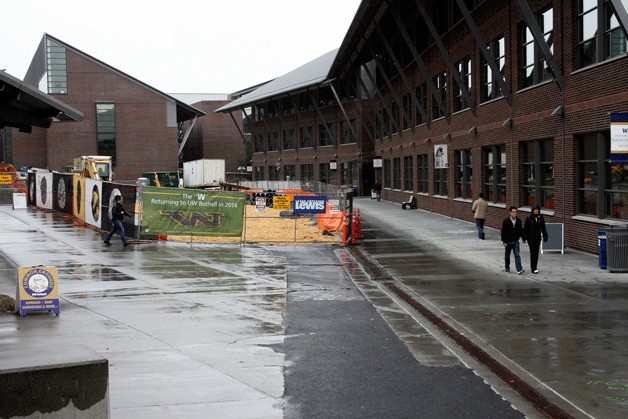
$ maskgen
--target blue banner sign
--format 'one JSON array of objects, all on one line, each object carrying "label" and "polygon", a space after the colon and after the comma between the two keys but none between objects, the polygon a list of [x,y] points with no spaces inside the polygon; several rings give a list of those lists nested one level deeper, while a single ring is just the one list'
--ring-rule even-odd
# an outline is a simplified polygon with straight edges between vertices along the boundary
[{"label": "blue banner sign", "polygon": [[326,197],[316,196],[294,196],[294,208],[293,212],[296,214],[317,214],[326,212]]},{"label": "blue banner sign", "polygon": [[615,162],[624,163],[628,162],[628,113],[611,113],[611,162]]}]

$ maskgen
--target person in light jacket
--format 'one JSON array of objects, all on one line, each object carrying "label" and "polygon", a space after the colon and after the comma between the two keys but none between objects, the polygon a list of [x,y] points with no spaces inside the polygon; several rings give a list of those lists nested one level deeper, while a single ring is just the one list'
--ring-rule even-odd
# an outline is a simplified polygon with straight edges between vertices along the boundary
[{"label": "person in light jacket", "polygon": [[536,204],[532,206],[532,212],[526,219],[524,225],[524,231],[530,250],[530,266],[532,273],[536,274],[540,273],[537,268],[538,262],[540,245],[541,241],[547,242],[548,236],[544,219],[540,212],[540,207]]},{"label": "person in light jacket", "polygon": [[484,225],[485,221],[487,212],[488,205],[484,198],[484,194],[479,192],[478,199],[473,202],[472,209],[478,232],[478,239],[485,240]]}]

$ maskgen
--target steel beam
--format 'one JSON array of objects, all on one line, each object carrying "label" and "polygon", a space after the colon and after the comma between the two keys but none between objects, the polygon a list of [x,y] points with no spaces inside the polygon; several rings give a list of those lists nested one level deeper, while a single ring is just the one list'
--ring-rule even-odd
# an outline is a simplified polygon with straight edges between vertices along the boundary
[{"label": "steel beam", "polygon": [[[363,66],[364,69],[367,76],[371,82],[375,87],[375,93],[379,99],[381,103],[382,109],[386,111],[389,116],[390,120],[394,122],[394,118],[390,109],[387,105],[385,101],[383,96],[378,88],[375,80],[367,66]],[[392,137],[388,126],[387,130],[389,133],[388,137]],[[394,125],[399,129],[398,123]]]},{"label": "steel beam", "polygon": [[625,37],[628,37],[628,13],[625,5],[625,0],[609,0],[610,3],[617,17],[620,24],[623,29]]}]

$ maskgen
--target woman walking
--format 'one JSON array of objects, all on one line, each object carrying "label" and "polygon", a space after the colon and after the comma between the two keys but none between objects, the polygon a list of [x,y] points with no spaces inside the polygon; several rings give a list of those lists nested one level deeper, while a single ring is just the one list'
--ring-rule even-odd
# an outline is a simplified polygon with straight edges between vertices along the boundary
[{"label": "woman walking", "polygon": [[547,243],[548,237],[544,219],[540,212],[540,208],[538,204],[533,205],[531,214],[525,219],[524,230],[530,250],[530,265],[532,273],[537,274],[539,273],[537,263],[538,265],[539,252],[541,240]]}]

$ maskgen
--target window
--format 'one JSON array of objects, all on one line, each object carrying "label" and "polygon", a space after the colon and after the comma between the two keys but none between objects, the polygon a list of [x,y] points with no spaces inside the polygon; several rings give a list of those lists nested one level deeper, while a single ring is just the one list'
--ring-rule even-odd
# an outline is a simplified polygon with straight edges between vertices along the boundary
[{"label": "window", "polygon": [[294,149],[295,147],[295,132],[294,128],[283,129],[283,149],[285,150],[290,149]]},{"label": "window", "polygon": [[417,155],[418,187],[418,192],[425,193],[429,193],[429,177],[428,158],[428,154]]},{"label": "window", "polygon": [[382,112],[378,111],[375,116],[375,135],[377,139],[379,139],[383,138],[382,129]]},{"label": "window", "polygon": [[347,144],[355,142],[355,141],[352,134],[350,124],[352,127],[355,123],[355,119],[350,119],[348,124],[346,120],[340,121],[341,139],[340,137],[341,143],[342,144]]},{"label": "window", "polygon": [[463,109],[469,108],[470,105],[465,98],[463,94],[464,91],[471,92],[472,82],[472,66],[471,59],[467,57],[456,64],[458,72],[465,86],[460,86],[456,89],[455,94],[453,100],[453,111],[455,112],[459,111]]},{"label": "window", "polygon": [[473,190],[472,156],[472,150],[457,150],[455,153],[456,181],[456,188],[455,193],[456,197],[468,199],[473,198],[474,195]]},{"label": "window", "polygon": [[578,8],[576,66],[578,69],[617,56],[625,54],[628,48],[628,41],[608,0],[577,0]]},{"label": "window", "polygon": [[[520,70],[519,73],[519,84],[521,88],[530,86],[552,78],[551,73],[545,70],[547,66],[540,49],[536,43],[528,26],[522,25],[520,30],[519,61]],[[535,17],[540,28],[543,34],[544,39],[553,54],[553,9],[550,9]]]},{"label": "window", "polygon": [[394,134],[399,132],[398,128],[400,121],[399,107],[396,101],[392,103],[392,107],[391,111],[392,115],[392,125],[391,130],[392,128],[392,133]]},{"label": "window", "polygon": [[297,179],[296,178],[296,166],[294,165],[285,165],[284,168],[284,177],[286,181],[293,180]]},{"label": "window", "polygon": [[416,96],[419,103],[418,104],[416,115],[416,126],[423,124],[427,122],[428,109],[427,108],[428,101],[427,100],[427,88],[425,83],[416,88]]},{"label": "window", "polygon": [[521,147],[523,195],[522,198],[523,205],[531,206],[536,204],[548,209],[554,209],[555,205],[554,194],[554,140],[539,140],[530,142],[522,143]]},{"label": "window", "polygon": [[333,133],[333,123],[328,123],[326,124],[319,124],[318,128],[319,134],[319,146],[334,146]]},{"label": "window", "polygon": [[506,193],[506,158],[505,147],[502,145],[495,146],[483,149],[483,191],[488,202],[499,203],[506,203],[507,196]]},{"label": "window", "polygon": [[331,174],[330,167],[329,163],[320,163],[319,166],[319,181],[325,183],[329,184],[332,183],[331,180]]},{"label": "window", "polygon": [[392,166],[391,161],[392,160],[388,159],[383,160],[384,183],[384,187],[390,189],[392,188]]},{"label": "window", "polygon": [[264,173],[264,167],[260,166],[256,166],[255,169],[255,180],[265,180]]},{"label": "window", "polygon": [[447,196],[448,191],[447,190],[447,176],[448,168],[434,168],[434,195]]},{"label": "window", "polygon": [[412,98],[410,93],[406,93],[402,98],[403,108],[402,129],[405,130],[410,128],[408,120],[412,121]]},{"label": "window", "polygon": [[414,188],[413,161],[413,156],[405,156],[404,159],[404,190],[407,191],[413,192]]},{"label": "window", "polygon": [[499,76],[505,81],[505,64],[506,60],[505,55],[505,40],[503,36],[487,44],[487,46],[489,53],[494,59],[499,70],[499,74],[494,74],[487,62],[483,61],[481,76],[481,97],[482,101],[485,101],[497,98],[503,95],[503,93],[497,82]]},{"label": "window", "polygon": [[0,129],[0,162],[4,162],[12,164],[13,163],[12,144],[12,132],[11,127],[4,127]]},{"label": "window", "polygon": [[304,181],[313,181],[314,179],[313,164],[303,164],[300,166],[301,174],[301,180]]},{"label": "window", "polygon": [[586,134],[577,139],[577,178],[578,182],[577,197],[578,213],[590,215],[601,219],[608,218],[614,218],[628,221],[628,171],[625,163],[610,162],[610,132]]},{"label": "window", "polygon": [[447,108],[447,85],[446,80],[447,76],[446,72],[442,72],[432,79],[437,90],[437,94],[440,98],[442,102],[442,107],[439,107],[438,103],[435,96],[433,96],[432,105],[432,114],[434,119],[436,119],[444,116]]},{"label": "window", "polygon": [[279,134],[277,131],[270,133],[267,134],[268,142],[268,151],[278,151],[279,149]]},{"label": "window", "polygon": [[358,185],[358,165],[353,162],[342,162],[341,165],[341,169],[342,183],[340,184],[346,185],[344,184]]},{"label": "window", "polygon": [[393,182],[393,189],[400,190],[401,188],[401,158],[397,157],[398,158],[393,158],[393,172],[392,176]]},{"label": "window", "polygon": [[116,160],[116,142],[115,119],[115,103],[96,103],[96,121],[97,149],[98,155],[111,156],[114,164]]},{"label": "window", "polygon": [[276,164],[269,166],[268,167],[268,180],[279,180],[280,178],[280,171],[281,167],[280,163],[276,163]]},{"label": "window", "polygon": [[46,63],[47,85],[47,93],[52,94],[67,94],[68,90],[66,66],[66,49],[61,45],[47,38],[46,43]]},{"label": "window", "polygon": [[299,129],[300,135],[300,142],[299,144],[300,148],[311,148],[314,146],[313,141],[313,137],[312,126],[308,126],[306,127],[302,127]]},{"label": "window", "polygon": [[266,148],[265,149],[265,144],[263,138],[263,134],[255,134],[253,137],[254,148],[254,152],[265,152]]}]

